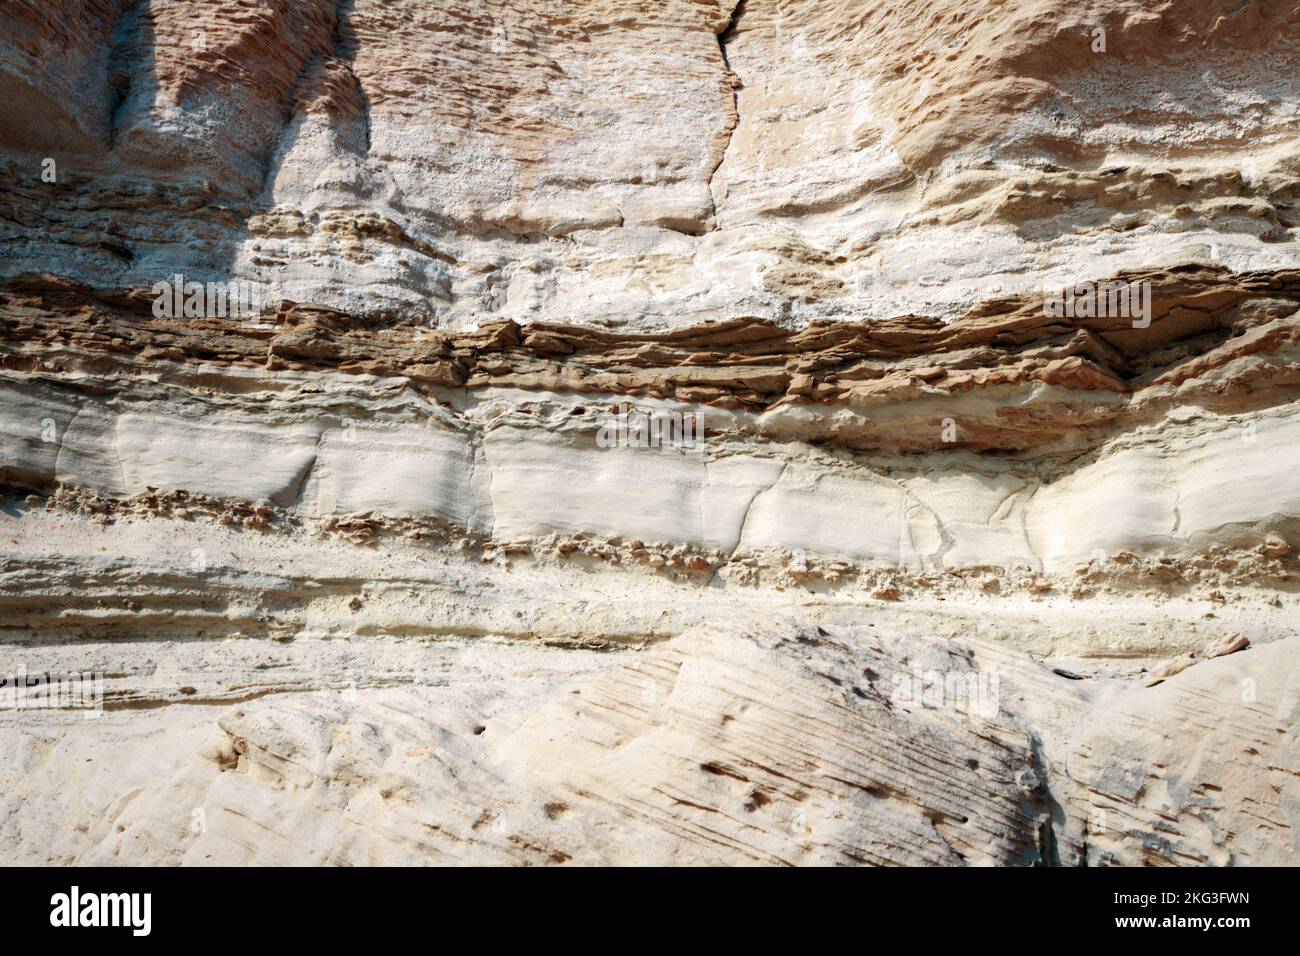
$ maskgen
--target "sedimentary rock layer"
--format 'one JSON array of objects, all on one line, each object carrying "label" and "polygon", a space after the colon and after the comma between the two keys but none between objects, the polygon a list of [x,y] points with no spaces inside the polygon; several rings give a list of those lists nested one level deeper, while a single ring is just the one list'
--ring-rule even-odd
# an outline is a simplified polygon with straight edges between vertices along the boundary
[{"label": "sedimentary rock layer", "polygon": [[[456,336],[406,326],[377,330],[343,313],[288,305],[268,324],[158,319],[131,309],[138,292],[104,293],[38,276],[20,281],[4,296],[6,427],[12,450],[3,472],[11,490],[49,494],[57,489],[114,500],[182,494],[243,502],[277,521],[438,521],[449,535],[516,543],[578,533],[695,549],[707,569],[746,553],[777,550],[920,571],[992,566],[1065,574],[1100,552],[1186,560],[1217,547],[1250,549],[1296,532],[1300,487],[1282,449],[1294,445],[1300,272],[1229,278],[1217,271],[1193,270],[1161,278],[1150,327],[1139,331],[1114,319],[1053,319],[1036,303],[993,315],[991,308],[945,325],[817,325],[793,334],[753,319],[656,336],[507,323]],[[702,423],[700,447],[602,447],[622,411],[634,405]]]},{"label": "sedimentary rock layer", "polygon": [[[408,0],[17,0],[0,16],[0,677],[0,820],[7,863],[279,863],[1234,865],[1296,862],[1297,788],[1300,304],[1299,7],[1294,0],[779,2],[775,0],[498,0],[470,5]],[[91,707],[40,702],[80,674],[90,674]],[[221,284],[222,296],[161,297],[185,283]]]},{"label": "sedimentary rock layer", "polygon": [[[909,3],[649,0],[494,0],[473,5],[384,0],[98,0],[92,3],[16,2],[4,10],[0,90],[11,109],[0,134],[10,185],[4,242],[14,272],[60,272],[100,285],[148,287],[172,271],[225,282],[233,273],[266,286],[267,298],[309,301],[369,314],[419,314],[458,329],[501,318],[659,328],[746,315],[780,321],[957,314],[994,296],[1209,257],[1236,272],[1295,266],[1300,12],[1294,1],[1168,0],[1157,5],[1046,0],[913,0]],[[43,180],[44,159],[57,162],[57,182]]]}]

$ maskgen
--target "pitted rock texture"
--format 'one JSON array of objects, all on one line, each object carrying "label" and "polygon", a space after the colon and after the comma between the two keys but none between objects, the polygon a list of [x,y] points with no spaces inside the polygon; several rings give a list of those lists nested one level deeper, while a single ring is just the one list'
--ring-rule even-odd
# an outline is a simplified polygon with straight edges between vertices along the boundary
[{"label": "pitted rock texture", "polygon": [[[101,674],[100,716],[0,702],[0,833],[14,862],[1013,865],[1247,865],[1297,862],[1297,551],[1300,539],[1299,5],[1281,0],[785,2],[781,0],[495,0],[471,5],[409,0],[15,0],[0,18],[0,675]],[[156,285],[175,279],[253,288],[255,313],[159,311]],[[1144,313],[1053,310],[1053,295],[1091,281],[1151,289]],[[700,441],[665,445],[617,430],[629,415],[672,419]]]}]

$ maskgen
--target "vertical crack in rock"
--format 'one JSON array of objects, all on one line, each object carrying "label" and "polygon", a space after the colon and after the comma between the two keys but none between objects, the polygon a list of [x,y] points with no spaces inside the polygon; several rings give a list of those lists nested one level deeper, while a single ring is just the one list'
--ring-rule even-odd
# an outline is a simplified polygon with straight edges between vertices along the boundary
[{"label": "vertical crack in rock", "polygon": [[731,89],[731,101],[730,118],[725,130],[726,140],[720,153],[718,161],[709,175],[708,186],[713,208],[713,229],[718,229],[719,200],[714,188],[714,180],[719,170],[725,162],[733,138],[740,121],[739,110],[739,92],[743,85],[733,70],[727,50],[727,44],[736,38],[739,20],[743,15],[747,0],[739,0],[733,8],[726,25],[717,36],[719,49],[724,69],[724,81]]},{"label": "vertical crack in rock", "polygon": [[321,111],[337,132],[354,123],[360,128],[354,138],[340,136],[339,141],[362,159],[369,153],[371,138],[370,105],[354,66],[360,44],[351,20],[356,0],[339,0],[332,11],[328,48],[322,43],[304,59],[290,87],[282,112],[279,133],[264,162],[261,194],[268,199],[267,191],[276,178],[299,131],[297,127],[300,117],[317,110]]},{"label": "vertical crack in rock", "polygon": [[[1278,5],[1119,1],[1111,54],[1093,53],[1068,0],[1033,0],[1039,16],[1010,17],[996,0],[752,4],[733,0],[494,3],[491,8],[413,0],[44,0],[0,5],[0,167],[7,171],[0,306],[0,648],[29,674],[102,672],[105,721],[1,711],[0,841],[17,863],[822,863],[1065,866],[1183,863],[1293,865],[1300,591],[1300,236],[1296,232],[1300,24]],[[202,285],[255,278],[274,322],[244,322]],[[180,272],[198,288],[155,316],[155,283]],[[203,806],[207,830],[178,829],[176,809]]]},{"label": "vertical crack in rock", "polygon": [[352,23],[351,16],[355,9],[356,0],[340,0],[336,12],[335,34],[332,43],[332,54],[344,64],[353,82],[360,112],[359,120],[362,126],[365,154],[369,155],[372,139],[372,131],[369,101],[360,78],[355,71],[355,61],[360,48],[360,42],[355,28]]},{"label": "vertical crack in rock", "polygon": [[1030,772],[1036,775],[1035,784],[1025,796],[1026,811],[1032,815],[1035,811],[1040,811],[1035,818],[1035,853],[1030,865],[1041,867],[1061,867],[1062,861],[1056,833],[1066,824],[1065,811],[1053,793],[1049,761],[1044,752],[1042,740],[1037,733],[1031,731],[1027,734],[1031,759]]},{"label": "vertical crack in rock", "polygon": [[152,0],[125,0],[112,30],[107,58],[107,76],[109,93],[107,138],[109,151],[115,146],[122,113],[130,96],[134,68],[141,57],[142,33],[146,21],[151,15],[150,7]]}]

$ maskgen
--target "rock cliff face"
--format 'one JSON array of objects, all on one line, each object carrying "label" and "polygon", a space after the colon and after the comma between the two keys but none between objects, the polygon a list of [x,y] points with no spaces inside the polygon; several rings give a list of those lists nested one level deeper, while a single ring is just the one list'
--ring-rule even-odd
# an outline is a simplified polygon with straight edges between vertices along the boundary
[{"label": "rock cliff face", "polygon": [[[0,834],[16,862],[233,863],[1291,864],[1300,861],[1300,629],[1296,615],[1300,502],[1300,5],[1294,1],[780,0],[485,0],[9,0],[0,12],[0,675]],[[86,672],[94,706],[47,706],[55,688]]]}]

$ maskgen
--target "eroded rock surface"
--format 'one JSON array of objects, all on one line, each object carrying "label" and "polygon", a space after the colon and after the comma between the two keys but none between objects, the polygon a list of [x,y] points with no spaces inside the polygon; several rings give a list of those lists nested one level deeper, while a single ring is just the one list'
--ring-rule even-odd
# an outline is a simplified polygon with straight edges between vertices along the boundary
[{"label": "eroded rock surface", "polygon": [[[68,708],[0,706],[0,833],[14,862],[1217,865],[1297,862],[1297,554],[1300,537],[1300,262],[1297,230],[1300,7],[1292,0],[780,2],[776,0],[497,0],[469,5],[407,0],[17,0],[0,12],[0,675],[97,674],[99,718]],[[158,282],[251,288],[256,308],[159,309]],[[1067,314],[1053,297],[1090,282],[1147,294]],[[671,421],[690,442],[621,431],[630,419]]]}]

